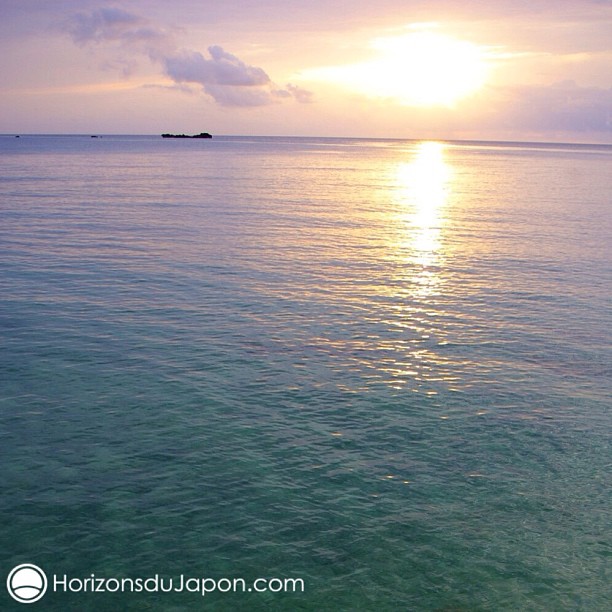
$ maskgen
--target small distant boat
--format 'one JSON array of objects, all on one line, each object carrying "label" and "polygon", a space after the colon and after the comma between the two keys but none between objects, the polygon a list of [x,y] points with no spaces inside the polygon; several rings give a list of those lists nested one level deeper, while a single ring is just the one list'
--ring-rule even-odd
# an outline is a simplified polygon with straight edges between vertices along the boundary
[{"label": "small distant boat", "polygon": [[162,138],[175,138],[204,139],[208,139],[212,138],[212,135],[208,133],[203,132],[196,135],[174,134],[166,133],[162,134]]}]

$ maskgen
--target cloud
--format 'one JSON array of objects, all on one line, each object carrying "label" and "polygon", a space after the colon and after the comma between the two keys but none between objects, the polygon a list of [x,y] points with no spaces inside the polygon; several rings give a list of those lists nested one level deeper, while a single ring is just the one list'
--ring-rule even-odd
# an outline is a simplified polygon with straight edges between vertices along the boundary
[{"label": "cloud", "polygon": [[[64,23],[64,29],[78,46],[99,45],[106,43],[118,45],[124,51],[124,55],[144,54],[152,61],[162,66],[165,75],[178,84],[199,84],[203,91],[221,106],[252,107],[276,103],[284,99],[292,98],[299,102],[311,102],[312,93],[293,85],[287,85],[287,89],[279,89],[262,68],[247,64],[218,45],[208,46],[209,57],[205,57],[201,52],[189,49],[178,49],[174,39],[174,32],[164,29],[147,19],[119,8],[99,8],[89,13],[78,13]],[[131,57],[120,57],[107,65],[123,66],[122,72],[126,74],[132,70],[134,64]]]},{"label": "cloud", "polygon": [[236,57],[219,46],[212,46],[208,49],[211,59],[207,59],[198,51],[184,51],[179,54],[164,58],[165,70],[167,75],[177,82],[193,82],[205,85],[213,85],[243,87],[267,85],[271,80],[263,69],[247,65]]},{"label": "cloud", "polygon": [[303,103],[311,103],[313,100],[313,93],[305,89],[295,85],[289,83],[286,87],[289,94],[293,96],[298,102]]},{"label": "cloud", "polygon": [[206,58],[198,51],[183,51],[174,55],[164,58],[165,73],[177,83],[196,83],[202,86],[203,91],[221,105],[245,107],[260,106],[271,104],[278,100],[293,98],[299,102],[311,102],[312,93],[289,83],[285,89],[276,88],[267,74],[262,68],[247,65],[234,55],[226,51],[221,46],[211,46],[208,50],[210,58]]},{"label": "cloud", "polygon": [[247,88],[236,86],[228,86],[213,84],[205,84],[202,89],[215,100],[219,104],[223,106],[244,107],[249,107],[264,106],[273,103],[274,94],[266,88],[254,87]]},{"label": "cloud", "polygon": [[281,98],[290,98],[293,94],[289,91],[276,89],[265,71],[261,68],[247,65],[237,57],[218,46],[210,46],[208,52],[210,57],[206,58],[198,51],[182,51],[162,59],[166,74],[176,83],[192,83],[199,84],[205,93],[212,97],[217,103],[223,106],[250,107],[268,105]]},{"label": "cloud", "polygon": [[64,27],[77,45],[84,46],[91,43],[118,42],[124,45],[137,45],[143,47],[145,51],[152,53],[166,47],[174,45],[170,32],[154,24],[142,17],[119,8],[112,7],[98,9],[88,13],[78,13],[65,22]]},{"label": "cloud", "polygon": [[185,94],[192,95],[196,95],[197,91],[191,87],[187,85],[181,84],[176,84],[168,85],[153,83],[147,83],[140,86],[144,89],[172,91],[177,91]]}]

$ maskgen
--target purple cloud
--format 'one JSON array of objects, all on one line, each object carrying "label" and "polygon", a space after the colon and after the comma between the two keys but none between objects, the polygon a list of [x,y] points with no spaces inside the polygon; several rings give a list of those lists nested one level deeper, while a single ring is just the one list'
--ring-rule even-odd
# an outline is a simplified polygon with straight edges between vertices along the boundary
[{"label": "purple cloud", "polygon": [[168,39],[169,35],[165,30],[152,24],[146,19],[118,8],[100,8],[88,14],[80,13],[75,15],[65,23],[65,28],[75,42],[80,45],[110,41],[118,41],[124,43],[159,43]]},{"label": "purple cloud", "polygon": [[[142,17],[119,8],[102,8],[89,13],[79,13],[64,23],[64,29],[80,47],[91,44],[116,43],[125,51],[145,54],[154,62],[161,64],[165,74],[178,84],[198,84],[206,94],[219,104],[225,106],[251,107],[272,104],[284,98],[293,98],[299,102],[310,102],[312,93],[293,85],[288,85],[286,89],[277,89],[263,68],[249,65],[217,45],[208,46],[208,58],[198,51],[177,48],[171,32]],[[114,61],[116,65],[132,66],[131,58],[124,57]]]},{"label": "purple cloud", "polygon": [[211,58],[207,59],[198,51],[184,51],[176,55],[164,58],[165,70],[168,75],[177,82],[194,82],[203,85],[214,85],[244,87],[265,85],[269,83],[270,79],[263,69],[247,65],[236,57],[219,46],[211,46],[208,50]]},{"label": "purple cloud", "polygon": [[295,85],[288,83],[286,87],[289,94],[293,96],[295,100],[301,103],[311,103],[313,100],[313,93],[305,89]]}]

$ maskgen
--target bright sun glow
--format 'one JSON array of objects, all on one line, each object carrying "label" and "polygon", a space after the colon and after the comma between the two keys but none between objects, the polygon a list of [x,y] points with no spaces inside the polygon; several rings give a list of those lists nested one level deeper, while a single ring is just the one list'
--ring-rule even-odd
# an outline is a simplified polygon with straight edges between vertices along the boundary
[{"label": "bright sun glow", "polygon": [[485,83],[488,71],[486,48],[446,35],[427,31],[410,33],[397,37],[375,39],[371,45],[377,55],[375,59],[365,63],[312,69],[302,76],[332,82],[373,97],[390,98],[408,106],[451,106],[480,89]]}]

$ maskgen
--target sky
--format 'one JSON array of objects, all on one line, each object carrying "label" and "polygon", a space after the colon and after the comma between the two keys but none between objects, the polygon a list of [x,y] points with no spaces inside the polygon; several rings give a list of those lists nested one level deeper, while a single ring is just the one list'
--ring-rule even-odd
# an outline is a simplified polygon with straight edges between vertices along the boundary
[{"label": "sky", "polygon": [[0,0],[0,133],[158,134],[164,132],[222,134],[612,143],[612,0],[337,0]]}]

